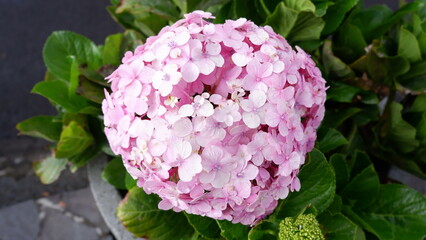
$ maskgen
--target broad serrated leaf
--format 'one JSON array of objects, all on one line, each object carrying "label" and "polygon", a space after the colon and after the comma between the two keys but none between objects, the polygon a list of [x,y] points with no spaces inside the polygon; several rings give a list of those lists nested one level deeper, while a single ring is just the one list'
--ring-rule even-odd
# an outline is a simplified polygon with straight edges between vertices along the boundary
[{"label": "broad serrated leaf", "polygon": [[340,213],[333,214],[328,211],[326,211],[317,217],[318,221],[323,227],[325,231],[325,236],[327,240],[366,240],[365,234],[361,227],[353,222],[348,218],[344,215]]},{"label": "broad serrated leaf", "polygon": [[278,239],[279,227],[279,223],[273,222],[274,221],[263,220],[252,228],[250,230],[248,235],[248,239],[251,240],[264,240],[262,239],[274,240]]},{"label": "broad serrated leaf", "polygon": [[362,34],[362,33],[358,27],[348,23],[343,25],[339,29],[333,36],[333,51],[335,55],[347,63],[351,63],[362,56],[366,53],[365,49],[367,46],[367,44]]},{"label": "broad serrated leaf", "polygon": [[353,17],[351,23],[357,26],[362,32],[366,42],[371,42],[377,35],[377,29],[386,21],[391,17],[392,13],[391,9],[385,5],[376,5],[367,9],[364,9],[356,13]]},{"label": "broad serrated leaf", "polygon": [[309,0],[283,0],[282,2],[288,7],[296,11],[301,12],[310,12],[314,13],[316,8],[315,9],[315,5]]},{"label": "broad serrated leaf", "polygon": [[58,158],[67,158],[78,154],[82,152],[93,143],[94,140],[92,135],[88,132],[81,126],[75,121],[71,121],[68,125],[63,127],[57,147],[54,155]]},{"label": "broad serrated leaf", "polygon": [[189,239],[194,234],[194,230],[187,220],[183,213],[178,213],[171,211],[166,211],[158,209],[159,196],[158,198],[155,194],[147,195],[140,187],[134,187],[128,192],[126,196],[117,208],[117,216],[126,229],[138,237],[144,237],[153,240],[168,240],[172,239],[181,240]]},{"label": "broad serrated leaf", "polygon": [[66,83],[62,81],[58,80],[54,80],[52,81],[45,81],[37,83],[32,89],[32,93],[36,93],[48,99],[55,104],[59,105],[67,111],[75,113],[89,106],[88,101],[85,99],[75,94],[72,98],[69,96],[68,87]]},{"label": "broad serrated leaf", "polygon": [[228,240],[246,240],[248,239],[248,235],[250,228],[247,226],[240,224],[241,223],[234,224],[231,222],[224,220],[217,220],[217,222],[221,230],[221,236]]},{"label": "broad serrated leaf", "polygon": [[355,114],[363,110],[359,108],[349,107],[351,108],[341,109],[343,110],[337,109],[329,109],[327,110],[323,121],[321,125],[321,126],[326,127],[332,128],[336,128],[339,126],[346,120]]},{"label": "broad serrated leaf", "polygon": [[56,31],[51,34],[46,41],[43,50],[43,58],[48,70],[57,77],[66,82],[70,81],[71,72],[70,71],[72,63],[69,57],[74,56],[78,65],[87,64],[88,68],[95,70],[101,65],[101,56],[99,50],[94,43],[85,37],[76,33],[65,31]]},{"label": "broad serrated leaf", "polygon": [[338,131],[336,129],[330,128],[323,129],[319,130],[318,143],[317,147],[321,152],[326,153],[335,149],[340,146],[344,145],[348,143],[347,139]]},{"label": "broad serrated leaf", "polygon": [[387,146],[398,150],[403,153],[407,153],[412,151],[416,149],[419,145],[419,143],[416,139],[416,129],[407,122],[402,118],[401,112],[403,108],[401,104],[395,102],[391,102],[389,110],[389,118],[381,130],[381,136],[383,137],[384,143]]},{"label": "broad serrated leaf", "polygon": [[315,149],[309,153],[309,162],[303,166],[298,176],[301,183],[301,188],[299,192],[290,193],[286,199],[282,200],[279,206],[273,214],[273,218],[284,220],[285,217],[295,217],[307,207],[311,205],[315,207],[320,214],[323,211],[332,203],[335,193],[336,182],[335,181],[335,175],[332,166],[328,163],[323,154],[319,150]]},{"label": "broad serrated leaf", "polygon": [[289,33],[290,33],[296,22],[297,21],[298,13],[297,11],[287,7],[283,2],[280,2],[276,7],[274,11],[266,20],[265,25],[268,25],[272,27],[275,31],[283,36],[283,37],[287,37]]},{"label": "broad serrated leaf", "polygon": [[79,84],[77,89],[76,89],[78,94],[83,97],[95,103],[101,104],[104,98],[105,98],[104,91],[104,87],[100,85],[94,83],[83,76],[79,76]]},{"label": "broad serrated leaf", "polygon": [[71,165],[70,168],[71,172],[75,172],[78,168],[80,168],[84,166],[99,153],[99,147],[93,144],[87,148],[82,152],[69,158],[68,159]]},{"label": "broad serrated leaf", "polygon": [[109,183],[115,187],[119,189],[126,190],[128,190],[132,188],[136,185],[136,180],[134,180],[126,170],[123,163],[122,159],[120,157],[116,157],[109,162],[108,163],[105,167],[102,172],[102,176],[103,180]]},{"label": "broad serrated leaf", "polygon": [[364,227],[382,240],[406,239],[415,240],[422,240],[426,235],[426,198],[418,192],[403,185],[395,184],[381,185],[379,197],[376,202],[370,207],[364,211],[358,212],[358,216],[363,220]]},{"label": "broad serrated leaf", "polygon": [[116,33],[118,34],[109,35],[105,40],[104,49],[103,47],[102,55],[102,59],[103,65],[104,65],[108,64],[116,66],[120,65],[122,55],[121,46],[123,39],[123,34],[121,33]]},{"label": "broad serrated leaf", "polygon": [[339,194],[343,198],[354,202],[354,208],[361,209],[366,207],[370,205],[374,202],[378,194],[380,185],[378,176],[375,170],[373,164],[364,169],[351,180],[343,189]]},{"label": "broad serrated leaf", "polygon": [[288,33],[287,39],[291,42],[311,40],[316,40],[320,38],[321,31],[324,27],[325,23],[321,17],[317,17],[314,13],[310,12],[299,12],[297,20],[289,34]]},{"label": "broad serrated leaf", "polygon": [[55,121],[55,117],[51,116],[37,116],[25,120],[17,124],[16,128],[19,130],[19,134],[30,135],[28,136],[39,137],[52,142],[58,142],[62,128],[62,123]]},{"label": "broad serrated leaf", "polygon": [[351,77],[355,76],[355,74],[351,68],[345,63],[342,60],[335,56],[332,50],[332,44],[331,40],[325,40],[324,43],[322,51],[322,61],[324,65],[325,71],[326,74],[332,77],[336,77],[340,78]]},{"label": "broad serrated leaf", "polygon": [[33,167],[34,171],[36,174],[40,179],[42,183],[47,184],[53,183],[53,182],[59,178],[61,172],[66,168],[67,160],[65,159],[58,159],[54,157],[49,157],[45,159],[44,159],[39,162],[35,162],[33,163]]},{"label": "broad serrated leaf", "polygon": [[216,220],[208,217],[205,217],[198,215],[189,214],[185,213],[186,218],[187,217],[188,221],[190,224],[195,230],[197,232],[202,236],[211,239],[215,239],[220,238],[220,235],[221,231]]},{"label": "broad serrated leaf", "polygon": [[326,35],[331,33],[335,31],[339,26],[342,22],[345,16],[352,8],[356,6],[359,0],[347,0],[343,1],[338,1],[333,5],[332,5],[328,8],[326,13],[323,17],[323,18],[325,22],[325,26],[323,30],[322,31],[322,35]]},{"label": "broad serrated leaf", "polygon": [[402,56],[403,57],[412,63],[421,60],[421,53],[418,41],[417,40],[415,35],[409,31],[403,28],[401,28],[399,33],[398,42],[398,55]]},{"label": "broad serrated leaf", "polygon": [[345,186],[346,186],[349,181],[349,176],[350,176],[348,164],[345,155],[338,153],[331,155],[329,162],[330,160],[330,163],[333,167],[336,177],[336,188],[338,192]]}]

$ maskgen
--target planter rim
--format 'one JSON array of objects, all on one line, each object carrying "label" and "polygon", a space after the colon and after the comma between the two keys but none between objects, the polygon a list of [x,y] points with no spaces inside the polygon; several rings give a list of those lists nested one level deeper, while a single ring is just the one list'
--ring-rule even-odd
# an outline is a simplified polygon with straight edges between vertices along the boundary
[{"label": "planter rim", "polygon": [[108,162],[106,154],[100,154],[89,162],[87,168],[88,177],[91,191],[98,209],[106,224],[109,228],[116,239],[121,240],[135,240],[141,238],[136,238],[129,232],[124,227],[116,216],[116,209],[118,205],[122,199],[117,190],[111,185],[105,182],[102,178],[102,171]]}]

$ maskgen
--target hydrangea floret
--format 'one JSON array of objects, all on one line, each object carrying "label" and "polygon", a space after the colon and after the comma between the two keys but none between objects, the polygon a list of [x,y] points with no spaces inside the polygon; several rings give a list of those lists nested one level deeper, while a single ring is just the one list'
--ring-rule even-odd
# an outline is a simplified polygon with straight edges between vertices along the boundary
[{"label": "hydrangea floret", "polygon": [[102,104],[106,134],[113,152],[122,156],[127,171],[137,180],[137,184],[149,194],[154,193],[160,196],[159,209],[170,209],[248,225],[253,224],[272,212],[277,205],[278,200],[286,198],[290,191],[298,191],[301,186],[297,175],[307,152],[312,150],[316,137],[316,130],[324,116],[325,82],[312,59],[300,48],[293,49],[284,38],[277,34],[268,26],[260,27],[245,19],[228,20],[223,24],[212,24],[208,20],[214,18],[210,13],[195,10],[171,26],[163,28],[158,35],[148,38],[145,44],[136,48],[134,52],[127,52],[122,60],[122,64],[107,78],[111,84],[111,93],[105,91],[105,99]]}]

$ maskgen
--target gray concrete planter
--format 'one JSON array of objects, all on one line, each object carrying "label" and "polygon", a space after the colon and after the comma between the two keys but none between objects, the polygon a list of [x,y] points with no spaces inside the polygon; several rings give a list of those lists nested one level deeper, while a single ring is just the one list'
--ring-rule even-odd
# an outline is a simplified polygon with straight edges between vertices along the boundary
[{"label": "gray concrete planter", "polygon": [[89,162],[88,167],[88,176],[91,190],[97,206],[106,224],[115,237],[119,240],[136,240],[137,238],[133,237],[133,235],[127,231],[116,216],[116,209],[118,205],[122,199],[117,190],[111,185],[105,182],[101,177],[103,168],[107,163],[107,156],[102,154],[97,157]]}]

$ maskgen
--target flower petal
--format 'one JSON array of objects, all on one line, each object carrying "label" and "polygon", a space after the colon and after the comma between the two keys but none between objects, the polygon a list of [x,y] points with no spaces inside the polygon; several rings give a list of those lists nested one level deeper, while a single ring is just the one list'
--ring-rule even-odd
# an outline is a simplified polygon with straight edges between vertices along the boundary
[{"label": "flower petal", "polygon": [[191,120],[185,117],[177,121],[173,124],[173,132],[179,137],[184,137],[189,135],[193,130],[193,128]]},{"label": "flower petal", "polygon": [[183,65],[181,69],[181,71],[183,79],[187,82],[194,82],[198,77],[200,73],[200,72],[197,66],[193,62],[189,61]]}]

